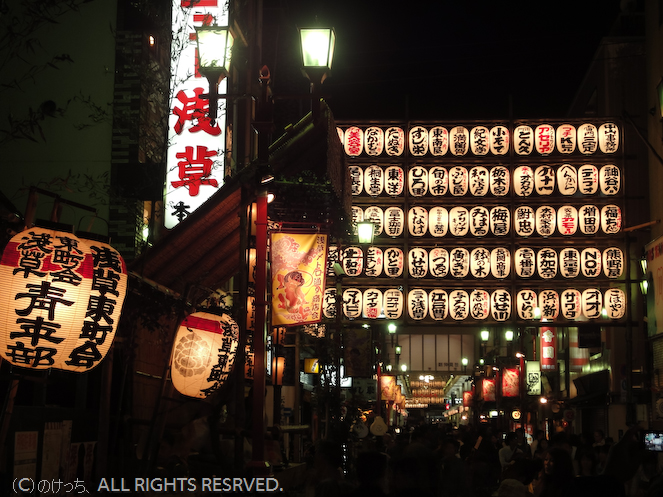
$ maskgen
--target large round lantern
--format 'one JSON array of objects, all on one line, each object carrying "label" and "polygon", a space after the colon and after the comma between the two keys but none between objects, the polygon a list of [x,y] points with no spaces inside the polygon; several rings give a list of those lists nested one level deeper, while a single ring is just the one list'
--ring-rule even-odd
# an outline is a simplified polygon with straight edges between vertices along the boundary
[{"label": "large round lantern", "polygon": [[594,247],[590,247],[582,250],[581,255],[581,272],[586,277],[598,277],[601,273],[602,254],[600,250]]},{"label": "large round lantern", "polygon": [[574,195],[576,193],[578,186],[578,179],[577,170],[571,164],[564,164],[557,169],[557,183],[560,194],[568,196]]},{"label": "large round lantern", "polygon": [[324,317],[330,319],[335,318],[336,314],[336,288],[326,288],[323,297],[323,304],[322,309]]},{"label": "large round lantern", "polygon": [[384,271],[387,276],[394,278],[400,277],[404,268],[404,255],[402,249],[395,247],[390,247],[384,250]]},{"label": "large round lantern", "polygon": [[473,154],[478,156],[487,155],[490,146],[489,139],[489,130],[484,126],[477,126],[472,129],[470,133],[470,147]]},{"label": "large round lantern", "polygon": [[513,139],[513,144],[514,150],[517,155],[530,155],[534,147],[534,134],[532,128],[526,125],[521,125],[514,128]]},{"label": "large round lantern", "polygon": [[577,231],[578,223],[578,213],[575,207],[567,205],[558,209],[557,216],[557,223],[558,231],[563,235],[573,235]]},{"label": "large round lantern", "polygon": [[510,174],[508,169],[503,166],[495,166],[489,171],[490,190],[493,195],[498,196],[504,196],[509,193],[510,181]]},{"label": "large round lantern", "polygon": [[367,194],[371,196],[379,196],[383,192],[384,186],[384,174],[382,168],[376,165],[372,165],[365,169],[364,174],[364,189]]},{"label": "large round lantern", "polygon": [[429,143],[430,153],[434,156],[442,156],[446,154],[448,150],[449,146],[449,134],[447,129],[441,126],[437,126],[430,129],[429,134]]},{"label": "large round lantern", "polygon": [[363,298],[363,315],[369,319],[377,319],[382,314],[383,298],[383,292],[375,288],[371,288],[364,291]]},{"label": "large round lantern", "polygon": [[402,168],[398,166],[388,166],[385,171],[385,187],[386,193],[390,196],[399,196],[403,193],[405,182],[405,177],[404,172]]},{"label": "large round lantern", "polygon": [[385,132],[385,150],[389,156],[399,156],[403,153],[405,146],[405,134],[402,128],[396,127],[389,127]]},{"label": "large round lantern", "polygon": [[449,142],[449,148],[452,154],[456,156],[462,156],[466,155],[469,149],[469,131],[464,126],[458,126],[451,129],[449,135],[450,135]]},{"label": "large round lantern", "polygon": [[625,316],[627,303],[625,294],[621,289],[615,288],[610,288],[605,293],[605,308],[607,313],[607,317],[611,319],[620,319]]},{"label": "large round lantern", "polygon": [[364,211],[363,221],[373,223],[374,236],[378,236],[382,234],[383,230],[384,212],[380,207],[376,206],[370,206]]},{"label": "large round lantern", "polygon": [[456,166],[449,169],[449,189],[452,196],[462,196],[467,194],[469,186],[469,174],[467,168],[460,166]]},{"label": "large round lantern", "polygon": [[498,321],[505,321],[511,318],[511,293],[506,289],[496,289],[491,295],[491,302],[490,300],[492,318]]},{"label": "large round lantern", "polygon": [[577,131],[577,142],[579,151],[584,154],[588,155],[593,154],[596,152],[598,144],[598,130],[593,124],[587,123],[580,126]]},{"label": "large round lantern", "polygon": [[469,314],[469,307],[470,303],[469,296],[465,290],[453,290],[449,295],[449,313],[453,320],[463,320],[467,318]]},{"label": "large round lantern", "polygon": [[489,190],[489,174],[487,169],[482,166],[476,166],[471,169],[469,173],[469,187],[471,195],[476,196],[485,196]]},{"label": "large round lantern", "polygon": [[495,206],[490,211],[490,227],[492,235],[503,236],[508,234],[510,229],[510,212],[508,207],[502,206]]},{"label": "large round lantern", "polygon": [[578,213],[579,217],[578,223],[582,233],[590,235],[598,233],[600,226],[600,211],[598,207],[594,205],[585,205],[580,208]]},{"label": "large round lantern", "polygon": [[473,249],[470,256],[470,270],[473,277],[480,278],[486,278],[490,273],[491,251],[483,247],[478,247]]},{"label": "large round lantern", "polygon": [[575,127],[569,124],[563,124],[558,127],[556,131],[556,142],[558,151],[563,154],[569,154],[574,152],[576,147],[576,140],[577,136]]},{"label": "large round lantern", "polygon": [[383,268],[383,250],[377,247],[371,246],[367,250],[364,272],[365,275],[369,277],[377,277],[381,275]]},{"label": "large round lantern", "polygon": [[384,147],[384,134],[383,130],[379,127],[370,127],[365,130],[364,135],[364,149],[367,155],[372,156],[378,156],[382,154]]},{"label": "large round lantern", "polygon": [[536,167],[534,177],[535,189],[539,195],[550,195],[554,192],[555,184],[555,172],[553,168],[548,165]]},{"label": "large round lantern", "polygon": [[428,218],[429,226],[428,228],[431,235],[435,237],[442,237],[447,234],[449,223],[448,211],[443,207],[438,206],[431,208]]},{"label": "large round lantern", "polygon": [[404,297],[402,292],[397,289],[389,289],[384,292],[384,297],[383,308],[386,319],[398,319],[402,316],[404,304]]},{"label": "large round lantern", "polygon": [[577,319],[581,313],[581,293],[575,289],[567,289],[562,292],[561,299],[561,308],[564,319],[571,320]]},{"label": "large round lantern", "polygon": [[555,147],[555,130],[553,126],[547,124],[543,124],[536,127],[535,132],[535,147],[538,153],[542,155],[547,155],[554,151]]},{"label": "large round lantern", "polygon": [[533,193],[535,186],[534,172],[530,166],[519,166],[514,172],[513,177],[515,194],[519,196],[529,196]]},{"label": "large round lantern", "polygon": [[586,318],[595,319],[601,317],[602,307],[602,292],[598,289],[593,288],[591,289],[587,289],[582,292],[582,313]]},{"label": "large round lantern", "polygon": [[471,209],[469,214],[470,218],[470,231],[473,236],[481,237],[486,235],[489,233],[490,221],[488,209],[482,206],[476,206]]},{"label": "large round lantern", "polygon": [[480,320],[486,319],[490,313],[490,296],[488,292],[484,290],[473,290],[470,295],[470,314],[472,318]]},{"label": "large round lantern", "polygon": [[415,157],[421,157],[425,155],[428,151],[428,137],[429,139],[428,131],[422,126],[414,126],[410,129],[409,136],[409,144],[410,154]]},{"label": "large round lantern", "polygon": [[546,237],[553,235],[555,231],[557,214],[554,208],[550,206],[541,206],[536,209],[535,218],[536,230],[539,235]]},{"label": "large round lantern", "polygon": [[384,230],[386,235],[393,237],[398,237],[402,235],[405,223],[405,216],[403,210],[399,207],[392,206],[385,209],[384,216]]},{"label": "large round lantern", "polygon": [[605,165],[600,169],[599,176],[599,183],[601,191],[604,195],[615,195],[619,192],[621,184],[621,176],[619,167],[615,165]]},{"label": "large round lantern", "polygon": [[410,318],[414,320],[422,320],[427,316],[428,310],[428,296],[425,290],[416,288],[408,292],[408,313]]},{"label": "large round lantern", "polygon": [[542,248],[537,253],[537,272],[540,277],[544,279],[551,279],[556,276],[558,268],[558,259],[557,254],[553,248]]},{"label": "large round lantern", "polygon": [[599,173],[596,166],[589,164],[584,164],[578,168],[578,180],[580,192],[586,195],[593,195],[598,191],[599,183]]},{"label": "large round lantern", "polygon": [[624,269],[624,253],[619,247],[611,247],[603,251],[602,259],[604,274],[609,278],[620,278]]},{"label": "large round lantern", "polygon": [[621,230],[622,216],[620,207],[616,205],[606,205],[601,210],[601,227],[605,234],[613,234],[617,233]]},{"label": "large round lantern", "polygon": [[408,261],[409,275],[414,278],[422,278],[426,276],[428,272],[428,252],[424,249],[419,247],[411,248],[408,254]]},{"label": "large round lantern", "polygon": [[195,312],[185,318],[179,328],[173,344],[171,367],[171,374],[173,385],[181,394],[192,397],[204,398],[216,391],[226,382],[234,367],[239,337],[239,328],[235,321],[225,314],[221,316],[204,312]]},{"label": "large round lantern", "polygon": [[564,278],[576,278],[580,273],[580,254],[578,250],[574,248],[564,248],[560,250],[559,257],[560,261],[559,268],[560,272]]},{"label": "large round lantern", "polygon": [[533,208],[529,206],[519,206],[515,208],[514,215],[514,228],[518,236],[527,237],[531,235],[535,232],[536,223],[535,216],[535,212]]},{"label": "large round lantern", "polygon": [[353,196],[361,195],[363,188],[363,178],[364,176],[362,168],[358,166],[348,166],[349,173],[351,182],[351,192]]},{"label": "large round lantern", "polygon": [[415,206],[410,209],[408,215],[408,228],[411,236],[423,236],[426,234],[428,227],[428,212],[426,208],[419,206]]},{"label": "large round lantern", "polygon": [[600,149],[603,153],[608,154],[615,153],[619,147],[619,129],[615,123],[604,123],[599,128],[598,132]]},{"label": "large round lantern", "polygon": [[343,141],[344,151],[348,156],[355,157],[362,153],[363,145],[363,132],[359,127],[354,126],[347,129]]},{"label": "large round lantern", "polygon": [[538,299],[538,304],[541,314],[541,320],[555,320],[558,316],[560,308],[560,302],[558,293],[553,290],[543,290],[539,292]]},{"label": "large round lantern", "polygon": [[467,249],[460,247],[455,247],[450,252],[450,272],[453,277],[460,278],[464,278],[468,275],[470,266],[470,254]]},{"label": "large round lantern", "polygon": [[520,318],[524,320],[533,320],[535,317],[535,309],[538,304],[537,294],[532,289],[522,289],[517,294],[516,301],[517,311]]},{"label": "large round lantern", "polygon": [[429,190],[432,196],[442,196],[447,194],[449,183],[449,176],[446,168],[441,166],[434,166],[430,168],[428,176],[429,182]]},{"label": "large round lantern", "polygon": [[491,128],[490,133],[490,150],[492,154],[497,155],[505,155],[509,152],[510,138],[509,131],[507,127],[499,125]]},{"label": "large round lantern", "polygon": [[449,254],[445,248],[434,248],[430,250],[429,257],[429,270],[431,275],[437,278],[445,277],[449,271]]},{"label": "large round lantern", "polygon": [[443,290],[439,289],[435,289],[430,291],[428,296],[429,298],[428,306],[430,315],[434,320],[439,321],[444,320],[448,316],[449,302],[448,294]]},{"label": "large round lantern", "polygon": [[363,295],[362,291],[356,288],[347,288],[342,295],[342,303],[341,303],[344,315],[348,318],[354,319],[360,317],[363,311],[362,300]]},{"label": "large round lantern", "polygon": [[509,277],[511,266],[511,253],[506,247],[497,247],[492,250],[491,253],[490,267],[492,276],[499,279],[503,279]]},{"label": "large round lantern", "polygon": [[527,278],[531,277],[535,274],[536,264],[536,259],[534,249],[527,247],[524,247],[517,249],[514,255],[514,261],[515,271],[518,276],[522,278]]},{"label": "large round lantern", "polygon": [[452,208],[449,213],[449,231],[454,236],[464,236],[468,233],[470,224],[469,221],[469,211],[464,207],[458,206]]},{"label": "large round lantern", "polygon": [[428,170],[422,166],[413,166],[408,173],[408,187],[410,195],[414,197],[420,197],[425,195],[428,191]]},{"label": "large round lantern", "polygon": [[348,247],[343,250],[342,261],[342,266],[346,275],[353,277],[360,276],[363,270],[363,250],[359,247]]}]

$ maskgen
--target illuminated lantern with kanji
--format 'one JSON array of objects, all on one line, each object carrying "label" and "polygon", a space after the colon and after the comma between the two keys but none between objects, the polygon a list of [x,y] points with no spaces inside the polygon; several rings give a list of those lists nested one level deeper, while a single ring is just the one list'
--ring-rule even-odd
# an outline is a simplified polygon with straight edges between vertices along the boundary
[{"label": "illuminated lantern with kanji", "polygon": [[576,148],[576,142],[577,136],[576,129],[574,126],[567,124],[559,125],[556,131],[556,143],[558,151],[563,154],[570,154],[574,152]]},{"label": "illuminated lantern with kanji", "polygon": [[476,206],[471,209],[469,214],[470,220],[470,232],[473,236],[482,237],[489,233],[490,222],[488,209],[482,206]]},{"label": "illuminated lantern with kanji", "polygon": [[336,314],[336,288],[326,288],[323,295],[323,299],[322,312],[324,317],[330,319],[335,318]]},{"label": "illuminated lantern with kanji", "polygon": [[615,123],[605,123],[600,126],[598,131],[599,141],[599,146],[601,151],[606,154],[616,153],[619,148],[619,129]]},{"label": "illuminated lantern with kanji", "polygon": [[522,289],[517,294],[516,301],[517,311],[520,318],[524,320],[532,320],[535,318],[534,311],[538,303],[537,295],[532,289]]},{"label": "illuminated lantern with kanji", "polygon": [[469,173],[469,187],[471,195],[476,196],[484,196],[488,193],[490,184],[488,170],[482,166],[476,166],[471,169]]},{"label": "illuminated lantern with kanji", "polygon": [[384,186],[384,174],[382,168],[376,165],[372,165],[365,169],[364,174],[364,188],[367,194],[371,196],[379,196],[383,192]]},{"label": "illuminated lantern with kanji", "polygon": [[511,266],[511,255],[509,250],[504,247],[498,247],[491,250],[490,268],[492,276],[498,279],[503,279],[509,277]]},{"label": "illuminated lantern with kanji", "polygon": [[410,209],[408,215],[408,228],[411,236],[416,237],[424,236],[426,234],[428,227],[428,212],[426,208],[419,206],[415,206]]},{"label": "illuminated lantern with kanji", "polygon": [[624,253],[619,247],[611,247],[605,250],[604,250],[602,255],[603,269],[605,276],[612,279],[621,277],[624,269]]},{"label": "illuminated lantern with kanji", "polygon": [[606,205],[601,210],[601,227],[605,234],[615,234],[621,231],[622,217],[620,206],[615,205]]},{"label": "illuminated lantern with kanji", "polygon": [[424,249],[419,247],[411,248],[408,254],[408,261],[409,275],[414,278],[422,278],[426,276],[428,272],[428,252]]},{"label": "illuminated lantern with kanji", "polygon": [[488,292],[484,290],[475,290],[470,293],[470,314],[473,319],[482,320],[487,318],[490,313],[490,296]]},{"label": "illuminated lantern with kanji", "polygon": [[[92,339],[107,338],[110,343],[117,321],[110,323],[105,319],[89,328],[85,324],[89,303],[95,304],[95,316],[102,316],[105,310],[96,308],[101,302],[102,293],[94,292],[97,303],[93,302],[93,254],[87,243],[75,236],[65,226],[53,224],[52,228],[32,227],[14,236],[5,247],[0,264],[0,278],[3,283],[0,289],[0,356],[13,365],[34,369],[71,369],[67,362],[75,361],[71,366],[78,366],[83,357],[91,367],[102,358],[91,352],[80,357],[68,357],[80,337],[84,332]],[[104,299],[113,295],[103,295]],[[101,327],[106,327],[105,334]]]},{"label": "illuminated lantern with kanji", "polygon": [[364,272],[365,275],[369,277],[377,277],[382,274],[383,266],[383,250],[377,247],[371,246],[367,250]]},{"label": "illuminated lantern with kanji", "polygon": [[394,278],[400,277],[404,268],[404,255],[402,249],[395,247],[390,247],[384,250],[384,271],[387,276]]},{"label": "illuminated lantern with kanji", "polygon": [[345,317],[353,319],[361,316],[363,310],[362,301],[363,295],[362,291],[356,288],[348,288],[343,292],[342,299],[343,299],[341,304]]},{"label": "illuminated lantern with kanji", "polygon": [[556,328],[552,327],[540,327],[540,342],[541,358],[540,363],[542,371],[553,371],[557,370],[556,335]]},{"label": "illuminated lantern with kanji", "polygon": [[429,314],[434,320],[439,321],[446,319],[449,309],[449,301],[448,294],[444,290],[438,289],[434,289],[429,292],[428,297],[429,301],[428,302]]},{"label": "illuminated lantern with kanji", "polygon": [[594,247],[588,247],[590,248],[583,249],[581,253],[581,272],[586,277],[598,277],[601,273],[602,254],[600,250]]},{"label": "illuminated lantern with kanji", "polygon": [[469,185],[469,174],[466,168],[461,166],[456,166],[449,169],[449,189],[452,196],[462,196],[467,194]]},{"label": "illuminated lantern with kanji", "polygon": [[533,193],[535,186],[534,173],[531,167],[527,166],[520,166],[515,169],[513,176],[515,195],[522,196],[529,196]]},{"label": "illuminated lantern with kanji", "polygon": [[495,155],[505,155],[509,152],[510,138],[509,131],[507,127],[500,125],[491,128],[489,138],[490,140],[489,145],[491,153]]},{"label": "illuminated lantern with kanji", "polygon": [[428,296],[425,290],[417,288],[414,288],[408,294],[408,313],[410,318],[414,320],[422,320],[427,316],[428,310]]},{"label": "illuminated lantern with kanji", "polygon": [[356,235],[356,226],[358,223],[363,221],[364,212],[362,208],[358,206],[354,205],[356,206],[352,206],[352,222],[354,226],[355,224],[354,230]]},{"label": "illuminated lantern with kanji", "polygon": [[470,302],[469,295],[463,290],[454,290],[449,293],[449,308],[450,316],[455,320],[463,320],[468,317],[470,309]]},{"label": "illuminated lantern with kanji", "polygon": [[501,322],[510,319],[511,313],[511,293],[506,289],[496,289],[491,295],[491,299],[490,303],[491,307],[491,313],[494,320]]},{"label": "illuminated lantern with kanji", "polygon": [[554,208],[550,206],[541,206],[536,209],[535,218],[536,230],[538,234],[544,237],[552,236],[555,231],[557,214]]},{"label": "illuminated lantern with kanji", "polygon": [[402,316],[404,305],[404,297],[402,292],[397,289],[389,289],[384,292],[384,297],[383,308],[385,316],[385,319],[398,319]]},{"label": "illuminated lantern with kanji", "polygon": [[520,384],[520,371],[516,368],[503,368],[502,371],[502,397],[519,397],[520,393],[519,382]]},{"label": "illuminated lantern with kanji", "polygon": [[385,171],[385,189],[386,193],[390,196],[399,196],[403,193],[404,189],[405,181],[405,177],[404,172],[402,168],[398,166],[388,166]]},{"label": "illuminated lantern with kanji", "polygon": [[235,321],[227,315],[219,315],[203,312],[195,312],[185,318],[179,328],[173,344],[171,364],[171,376],[173,385],[178,392],[189,397],[205,398],[220,389],[227,381],[234,368],[236,353],[239,341],[239,328]]},{"label": "illuminated lantern with kanji", "polygon": [[355,126],[349,128],[345,131],[345,135],[343,141],[344,150],[347,155],[351,157],[359,156],[362,152],[363,148],[363,131],[359,128]]},{"label": "illuminated lantern with kanji", "polygon": [[558,293],[553,290],[543,290],[539,292],[538,299],[538,306],[540,310],[542,320],[554,320],[558,318],[560,307],[560,301]]},{"label": "illuminated lantern with kanji", "polygon": [[496,399],[496,387],[494,378],[483,378],[482,385],[482,395],[484,402],[494,402]]},{"label": "illuminated lantern with kanji", "polygon": [[535,212],[533,208],[529,206],[517,206],[514,211],[514,228],[518,236],[527,237],[532,235],[535,231],[536,223],[535,216]]},{"label": "illuminated lantern with kanji", "polygon": [[470,252],[466,249],[462,247],[456,247],[451,250],[449,254],[449,270],[452,277],[459,278],[464,278],[469,274],[470,262]]},{"label": "illuminated lantern with kanji", "polygon": [[361,195],[363,188],[363,182],[364,174],[362,168],[358,166],[348,166],[349,173],[351,182],[351,192],[353,196]]},{"label": "illuminated lantern with kanji", "polygon": [[608,319],[620,319],[625,316],[627,303],[625,294],[621,289],[615,288],[610,288],[605,293],[605,307]]},{"label": "illuminated lantern with kanji", "polygon": [[531,277],[535,274],[536,266],[535,253],[533,249],[528,247],[522,247],[517,249],[514,255],[514,259],[515,271],[518,276],[522,278],[527,278]]},{"label": "illuminated lantern with kanji", "polygon": [[546,247],[548,248],[541,248],[537,253],[537,274],[543,279],[551,279],[556,276],[558,268],[558,256],[554,249]]},{"label": "illuminated lantern with kanji", "polygon": [[492,235],[500,236],[504,236],[508,234],[510,230],[510,220],[511,218],[509,208],[502,206],[496,206],[490,209],[490,227]]},{"label": "illuminated lantern with kanji", "polygon": [[405,216],[403,210],[399,207],[392,206],[384,210],[384,230],[385,234],[391,237],[398,237],[402,235],[405,223]]},{"label": "illuminated lantern with kanji", "polygon": [[561,308],[563,319],[572,320],[577,319],[581,314],[581,294],[578,290],[572,289],[565,289],[561,295]]},{"label": "illuminated lantern with kanji", "polygon": [[592,124],[588,123],[580,126],[577,132],[577,145],[580,152],[586,155],[594,154],[596,152],[598,144],[598,129]]},{"label": "illuminated lantern with kanji", "polygon": [[547,124],[543,124],[536,127],[534,135],[535,135],[535,147],[538,153],[542,155],[547,155],[554,151],[555,147],[555,130],[553,126]]},{"label": "illuminated lantern with kanji", "polygon": [[380,236],[383,232],[383,228],[384,214],[383,210],[379,207],[375,206],[369,206],[364,212],[363,218],[364,222],[369,222],[373,223],[373,232],[374,236]]},{"label": "illuminated lantern with kanji", "polygon": [[582,314],[589,319],[595,319],[601,317],[602,307],[602,294],[599,289],[591,288],[593,289],[587,289],[582,292]]},{"label": "illuminated lantern with kanji", "polygon": [[363,270],[363,250],[359,247],[348,247],[344,249],[342,257],[342,266],[346,275],[352,277],[360,276]]},{"label": "illuminated lantern with kanji", "polygon": [[405,134],[402,128],[396,127],[389,127],[385,132],[385,150],[389,156],[398,156],[402,155],[405,147]]},{"label": "illuminated lantern with kanji", "polygon": [[599,176],[599,183],[601,191],[604,195],[615,195],[620,191],[621,183],[621,178],[620,169],[615,165],[605,165],[600,169]]},{"label": "illuminated lantern with kanji", "polygon": [[550,166],[546,165],[537,167],[534,173],[534,183],[536,191],[539,195],[550,195],[554,192],[555,184],[555,170]]},{"label": "illuminated lantern with kanji", "polygon": [[558,231],[563,235],[573,235],[577,231],[578,223],[578,213],[575,207],[567,205],[559,208],[557,215],[557,223]]},{"label": "illuminated lantern with kanji", "polygon": [[577,249],[568,247],[560,250],[559,256],[560,260],[559,268],[561,275],[565,278],[576,278],[580,273],[580,254]]},{"label": "illuminated lantern with kanji", "polygon": [[510,174],[508,169],[503,166],[495,166],[490,169],[489,175],[490,191],[494,196],[504,196],[509,193],[510,183]]},{"label": "illuminated lantern with kanji", "polygon": [[429,134],[429,146],[431,155],[436,156],[441,156],[445,155],[448,151],[449,147],[449,134],[447,129],[441,126],[437,126],[430,129]]},{"label": "illuminated lantern with kanji", "polygon": [[428,220],[429,224],[428,228],[431,235],[435,237],[442,237],[446,235],[449,227],[449,218],[447,209],[443,207],[437,206],[432,208],[429,212]]},{"label": "illuminated lantern with kanji", "polygon": [[410,195],[414,197],[420,197],[425,195],[428,191],[428,173],[427,169],[421,166],[413,166],[408,173],[408,186]]},{"label": "illuminated lantern with kanji", "polygon": [[579,225],[580,231],[584,234],[590,235],[598,233],[600,226],[600,211],[598,207],[594,205],[583,205],[579,210]]},{"label": "illuminated lantern with kanji", "polygon": [[338,246],[332,245],[328,247],[327,259],[326,272],[327,276],[335,276],[334,267],[335,262],[340,264],[340,259]]},{"label": "illuminated lantern with kanji", "polygon": [[469,149],[469,132],[464,126],[458,126],[451,129],[449,135],[450,135],[449,142],[449,148],[452,154],[456,156],[463,156],[467,154]]},{"label": "illuminated lantern with kanji", "polygon": [[378,156],[382,154],[384,147],[384,133],[382,129],[378,127],[368,127],[364,132],[364,149],[366,154],[370,156]]},{"label": "illuminated lantern with kanji", "polygon": [[461,237],[466,235],[469,231],[470,222],[469,221],[469,211],[464,207],[458,206],[452,208],[449,213],[449,231],[454,236]]},{"label": "illuminated lantern with kanji", "polygon": [[491,251],[484,247],[478,247],[473,249],[470,255],[470,272],[474,278],[486,278],[490,273]]},{"label": "illuminated lantern with kanji", "polygon": [[428,137],[429,139],[428,131],[422,126],[414,126],[410,129],[409,136],[409,144],[410,154],[415,157],[420,157],[425,156],[428,151]]},{"label": "illuminated lantern with kanji", "polygon": [[584,164],[578,168],[578,187],[581,193],[588,195],[593,195],[598,191],[599,183],[599,173],[596,166],[589,164]]},{"label": "illuminated lantern with kanji", "polygon": [[363,316],[369,319],[377,319],[382,314],[383,298],[383,292],[375,288],[371,288],[364,291],[363,298]]},{"label": "illuminated lantern with kanji", "polygon": [[564,164],[557,169],[557,183],[560,194],[570,196],[575,194],[578,188],[578,177],[577,170],[571,164]]},{"label": "illuminated lantern with kanji", "polygon": [[428,259],[429,261],[429,268],[430,274],[436,278],[441,278],[446,276],[449,271],[449,254],[447,250],[443,248],[434,248],[430,250]]},{"label": "illuminated lantern with kanji", "polygon": [[489,130],[484,126],[477,126],[472,129],[470,133],[470,147],[473,154],[479,156],[487,155],[490,146],[489,139]]},{"label": "illuminated lantern with kanji", "polygon": [[514,150],[517,155],[529,155],[532,153],[534,146],[534,133],[531,127],[525,125],[521,125],[514,128],[513,139],[513,144]]}]

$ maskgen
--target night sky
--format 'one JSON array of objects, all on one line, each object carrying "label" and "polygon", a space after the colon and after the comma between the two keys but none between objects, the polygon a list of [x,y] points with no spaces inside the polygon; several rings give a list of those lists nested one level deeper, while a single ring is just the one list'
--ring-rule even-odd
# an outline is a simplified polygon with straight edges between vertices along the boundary
[{"label": "night sky", "polygon": [[323,90],[337,120],[388,119],[508,119],[510,96],[514,118],[552,118],[564,116],[602,37],[608,34],[620,10],[620,0],[558,0],[545,2],[465,0],[412,2],[345,0],[328,1],[282,0],[287,9],[295,13],[302,25],[315,16],[335,27],[337,40],[332,77],[324,83]]}]

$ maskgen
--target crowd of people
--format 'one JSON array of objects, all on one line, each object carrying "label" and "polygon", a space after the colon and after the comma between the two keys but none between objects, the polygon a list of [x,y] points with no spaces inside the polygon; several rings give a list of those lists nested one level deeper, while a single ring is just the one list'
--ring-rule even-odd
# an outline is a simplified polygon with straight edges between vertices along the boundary
[{"label": "crowd of people", "polygon": [[423,424],[397,434],[387,433],[382,437],[368,438],[356,443],[353,447],[344,446],[331,440],[319,440],[310,449],[307,462],[309,468],[304,497],[384,497],[388,496],[453,497],[574,497],[594,496],[609,497],[663,497],[663,475],[658,454],[645,451],[636,428],[631,429],[615,444],[598,429],[592,437],[570,435],[565,432],[554,433],[549,439],[542,430],[535,431],[530,444],[522,427],[512,432],[499,432],[486,425],[478,429],[469,426],[430,425]]}]

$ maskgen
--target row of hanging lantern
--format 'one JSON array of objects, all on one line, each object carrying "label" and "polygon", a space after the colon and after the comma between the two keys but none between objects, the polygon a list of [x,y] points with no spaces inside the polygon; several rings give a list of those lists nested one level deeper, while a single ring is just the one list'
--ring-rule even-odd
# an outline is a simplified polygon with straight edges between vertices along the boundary
[{"label": "row of hanging lantern", "polygon": [[[612,279],[622,277],[625,260],[623,251],[618,247],[609,247],[602,250],[592,246],[581,250],[571,247],[557,248],[546,247],[542,248],[521,247],[515,250],[513,257],[513,269],[518,277],[530,278],[538,275],[541,279],[552,279],[559,275],[568,279],[580,277],[596,278],[602,276]],[[510,276],[512,268],[512,256],[510,250],[505,247],[488,248],[480,246],[470,250],[463,247],[457,247],[448,249],[437,247],[433,248],[415,247],[407,252],[407,272],[411,278],[443,278],[447,277],[462,278],[470,276],[476,278],[493,277],[501,280]],[[406,258],[403,250],[397,247],[381,248],[372,245],[364,250],[360,247],[348,247],[343,250],[339,261],[337,250],[333,250],[328,257],[327,274],[333,276],[333,264],[339,262],[347,276],[387,277],[396,278],[402,277],[406,267]]]},{"label": "row of hanging lantern", "polygon": [[357,196],[363,193],[375,197],[383,195],[394,197],[402,196],[406,190],[411,197],[471,196],[482,197],[490,194],[497,197],[509,195],[511,187],[517,196],[526,197],[533,195],[548,196],[557,193],[565,196],[602,194],[608,196],[616,195],[621,190],[621,171],[615,164],[608,164],[598,167],[592,164],[584,164],[577,167],[571,164],[531,166],[523,165],[516,167],[512,174],[507,167],[498,165],[488,168],[484,166],[467,167],[460,165],[449,167],[438,165],[416,165],[407,170],[407,185],[406,175],[402,167],[393,164],[385,167],[373,164],[364,168],[358,165],[352,165],[348,167],[351,179],[352,195]]},{"label": "row of hanging lantern", "polygon": [[[440,126],[427,127],[419,125],[411,126],[407,134],[407,150],[412,157],[441,157],[448,153],[455,156],[464,156],[470,154],[477,156],[505,156],[512,150],[516,155],[527,156],[534,153],[545,156],[555,152],[562,154],[579,153],[585,155],[595,154],[599,151],[604,154],[615,154],[620,148],[620,134],[618,126],[610,121],[597,126],[589,122],[576,127],[570,124],[563,124],[556,127],[549,124],[540,124],[533,128],[525,123],[514,128],[513,135],[505,125],[489,127],[481,125],[469,129],[463,126],[456,126],[450,129]],[[364,154],[371,157],[383,156],[398,157],[406,152],[406,132],[402,127],[392,126],[384,129],[378,126],[371,126],[364,128],[353,126],[344,129],[336,128],[347,156],[356,157]]]},{"label": "row of hanging lantern", "polygon": [[103,360],[113,341],[126,294],[127,284],[126,266],[120,254],[102,237],[87,233],[74,234],[71,227],[53,223],[44,223],[42,227],[29,228],[14,236],[5,247],[0,264],[0,278],[3,283],[0,287],[0,348],[2,357],[13,365],[34,369],[46,369],[51,368],[77,372],[88,372]]},{"label": "row of hanging lantern", "polygon": [[[469,292],[459,289],[451,290],[414,288],[409,291],[407,297],[407,312],[411,320],[422,320],[428,318],[438,321],[449,319],[457,321],[462,321],[467,319],[484,320],[492,316],[495,321],[508,321],[514,309],[519,318],[523,320],[554,320],[561,316],[567,320],[581,320],[604,318],[616,320],[623,318],[626,311],[626,296],[623,290],[616,288],[610,288],[604,291],[597,288],[588,288],[584,290],[569,288],[559,292],[553,289],[544,289],[537,292],[532,289],[524,289],[517,291],[514,299],[509,289],[498,289],[491,292],[483,289],[476,289]],[[364,290],[357,288],[348,288],[343,291],[341,305],[344,316],[351,319],[363,318],[370,319],[400,319],[405,309],[405,295],[401,290],[393,288],[389,289],[370,288]],[[326,289],[323,300],[323,315],[330,319],[336,317],[336,289]]]},{"label": "row of hanging lantern", "polygon": [[607,205],[585,205],[577,207],[570,205],[555,207],[547,205],[536,207],[526,205],[515,207],[512,215],[509,208],[501,205],[492,207],[478,206],[473,207],[457,206],[450,209],[439,206],[433,207],[415,206],[410,208],[406,215],[402,207],[392,206],[383,209],[377,206],[370,206],[364,209],[360,206],[352,206],[352,222],[356,224],[363,221],[373,222],[375,236],[385,235],[394,238],[402,236],[406,228],[412,237],[430,236],[443,237],[449,234],[456,237],[472,236],[481,237],[489,235],[500,236],[508,235],[513,227],[517,236],[526,237],[537,235],[546,237],[558,234],[566,236],[574,235],[579,232],[585,235],[594,235],[602,232],[608,235],[619,233],[622,227],[622,213],[619,205],[609,204]]}]

